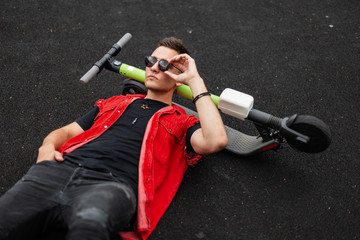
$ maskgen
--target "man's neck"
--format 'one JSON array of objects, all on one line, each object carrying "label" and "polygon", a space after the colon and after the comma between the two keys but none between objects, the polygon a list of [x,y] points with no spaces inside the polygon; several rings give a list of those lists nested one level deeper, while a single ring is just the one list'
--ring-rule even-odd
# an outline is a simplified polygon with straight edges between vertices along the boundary
[{"label": "man's neck", "polygon": [[172,105],[172,102],[173,92],[155,92],[150,90],[149,89],[145,98],[159,101],[163,102],[169,105]]}]

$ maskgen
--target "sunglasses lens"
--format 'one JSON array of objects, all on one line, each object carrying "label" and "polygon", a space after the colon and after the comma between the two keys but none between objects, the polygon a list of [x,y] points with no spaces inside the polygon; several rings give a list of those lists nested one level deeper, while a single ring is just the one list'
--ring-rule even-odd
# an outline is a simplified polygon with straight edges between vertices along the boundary
[{"label": "sunglasses lens", "polygon": [[152,67],[157,61],[155,57],[150,56],[146,56],[145,59],[145,65],[148,67]]},{"label": "sunglasses lens", "polygon": [[160,60],[159,63],[159,69],[162,71],[167,71],[169,68],[169,63],[165,60]]}]

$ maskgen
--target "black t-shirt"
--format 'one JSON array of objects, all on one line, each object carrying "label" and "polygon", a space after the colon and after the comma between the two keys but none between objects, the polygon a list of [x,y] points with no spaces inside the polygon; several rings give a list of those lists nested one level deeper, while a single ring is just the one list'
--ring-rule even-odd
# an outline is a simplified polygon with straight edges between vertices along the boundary
[{"label": "black t-shirt", "polygon": [[[93,169],[110,172],[118,179],[127,183],[133,188],[135,193],[137,193],[138,179],[138,167],[142,142],[146,128],[148,122],[154,113],[160,109],[169,105],[159,101],[148,99],[138,99],[129,105],[120,118],[105,132],[99,137],[64,156],[64,159],[84,166]],[[75,121],[86,131],[93,125],[95,118],[100,110],[97,107]],[[196,130],[200,128],[200,124],[197,124],[188,129],[186,138],[187,140],[186,146],[188,152],[193,150],[190,143],[190,137]]]}]

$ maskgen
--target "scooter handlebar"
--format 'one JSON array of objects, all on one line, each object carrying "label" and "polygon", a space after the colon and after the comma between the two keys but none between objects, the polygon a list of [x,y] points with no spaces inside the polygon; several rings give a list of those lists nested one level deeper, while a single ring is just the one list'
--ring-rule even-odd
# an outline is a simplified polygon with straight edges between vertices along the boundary
[{"label": "scooter handlebar", "polygon": [[127,33],[117,42],[117,46],[118,44],[121,48],[127,44],[128,42],[132,37],[133,36],[129,33]]},{"label": "scooter handlebar", "polygon": [[84,85],[86,85],[94,76],[100,72],[100,68],[98,66],[94,65],[86,74],[84,74],[80,80],[80,83]]},{"label": "scooter handlebar", "polygon": [[93,66],[80,80],[81,84],[85,85],[97,74],[98,74],[103,67],[110,58],[116,56],[120,51],[123,46],[125,46],[132,37],[131,33],[126,33],[117,43],[113,45],[113,46],[100,60],[96,62]]}]

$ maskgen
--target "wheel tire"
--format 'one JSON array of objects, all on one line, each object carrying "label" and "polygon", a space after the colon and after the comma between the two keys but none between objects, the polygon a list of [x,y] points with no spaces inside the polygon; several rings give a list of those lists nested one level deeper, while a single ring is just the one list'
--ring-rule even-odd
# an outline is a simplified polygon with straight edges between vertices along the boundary
[{"label": "wheel tire", "polygon": [[123,89],[122,91],[122,95],[133,94],[142,94],[146,95],[147,91],[145,85],[132,79],[128,79],[124,81]]},{"label": "wheel tire", "polygon": [[328,148],[331,142],[331,135],[329,127],[321,120],[313,116],[305,115],[298,115],[295,121],[288,127],[300,133],[309,137],[310,139],[308,143],[303,143],[298,141],[292,140],[287,139],[288,144],[293,148],[303,152],[312,153],[318,153],[323,151]]}]

